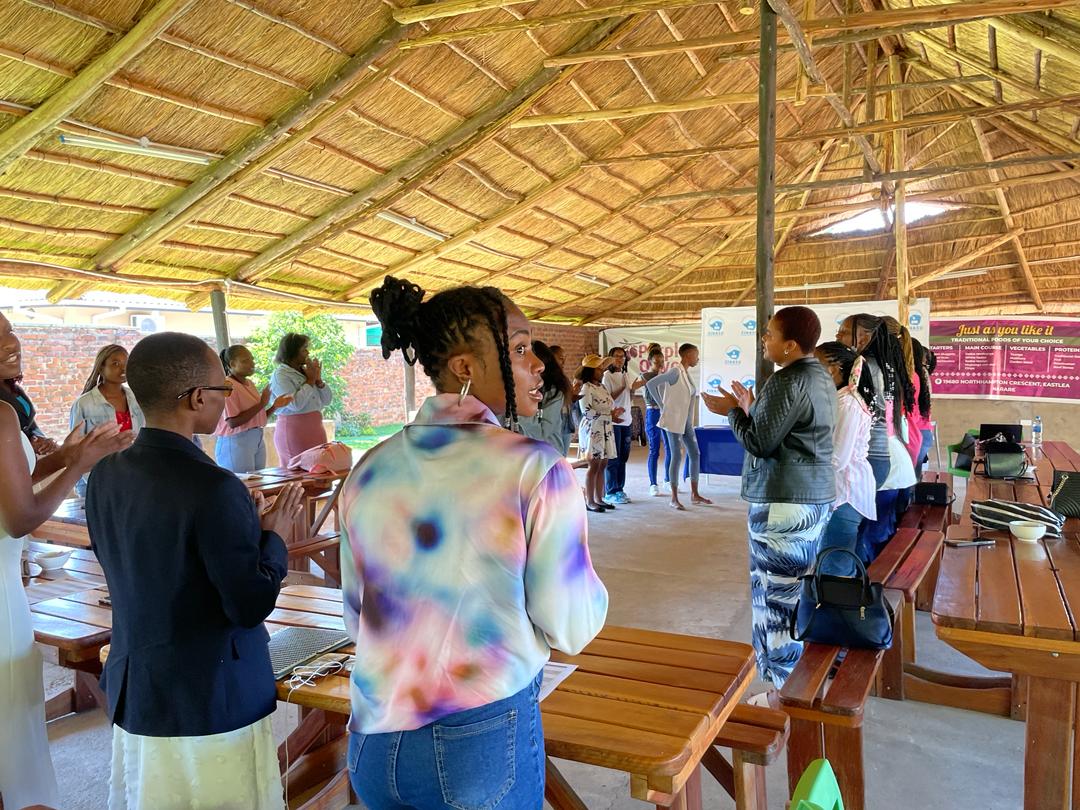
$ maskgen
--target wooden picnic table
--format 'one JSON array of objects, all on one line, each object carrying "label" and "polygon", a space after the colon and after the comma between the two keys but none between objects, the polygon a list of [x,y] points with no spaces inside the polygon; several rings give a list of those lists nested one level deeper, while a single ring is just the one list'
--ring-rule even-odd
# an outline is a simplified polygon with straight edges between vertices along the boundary
[{"label": "wooden picnic table", "polygon": [[[558,810],[580,810],[584,806],[551,760],[552,756],[630,773],[631,796],[662,807],[701,808],[700,763],[755,676],[752,648],[746,644],[627,628],[607,627],[580,656],[553,655],[553,659],[574,664],[578,667],[542,705],[547,754],[547,800]],[[302,707],[302,721],[278,753],[283,773],[288,775],[290,807],[344,807],[348,802],[349,788],[345,760],[347,739],[345,729],[350,710],[348,677],[335,675],[294,690],[279,682],[278,699]],[[111,628],[111,609],[97,603],[103,592],[93,589],[38,602],[33,607],[38,641],[72,651],[76,661],[100,658]],[[284,587],[266,625],[270,633],[291,625],[343,629],[341,591],[315,586]]]},{"label": "wooden picnic table", "polygon": [[[664,807],[699,808],[701,804],[700,762],[756,674],[750,645],[704,638],[609,626],[577,657],[554,652],[551,659],[578,667],[541,705],[547,756],[547,800],[555,809],[584,807],[550,758],[555,757],[628,772],[632,797]],[[348,676],[331,675],[313,685],[291,690],[286,683],[279,684],[279,698],[310,710],[289,741],[290,759],[302,751],[315,762],[335,761],[343,765],[345,749],[344,725],[350,710]],[[294,586],[283,589],[277,609],[266,622],[271,632],[287,625],[342,628],[341,591],[313,586]],[[347,776],[339,773],[320,790],[347,789]],[[299,760],[287,770],[291,777],[314,770]],[[319,784],[298,786],[300,790],[320,788]]]},{"label": "wooden picnic table", "polygon": [[[1027,727],[1024,778],[1024,810],[1056,810],[1080,806],[1080,742],[1077,738],[1077,688],[1080,683],[1080,520],[1068,520],[1063,540],[1044,539],[1034,543],[1018,541],[1005,532],[978,531],[981,538],[996,540],[993,546],[970,548],[944,547],[933,607],[934,626],[940,639],[993,671],[1013,673],[1013,716],[1026,716]],[[1044,505],[1048,504],[1054,470],[1080,470],[1080,454],[1063,442],[1053,442],[1031,452],[1036,463],[1035,482],[990,480],[978,473],[969,478],[966,503],[959,523],[948,530],[949,538],[975,537],[970,508],[972,501],[993,498]]]}]

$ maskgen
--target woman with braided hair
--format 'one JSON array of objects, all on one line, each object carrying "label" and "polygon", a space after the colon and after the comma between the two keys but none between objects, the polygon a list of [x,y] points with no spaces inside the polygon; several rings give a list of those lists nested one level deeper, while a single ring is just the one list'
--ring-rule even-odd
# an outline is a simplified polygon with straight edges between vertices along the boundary
[{"label": "woman with braided hair", "polygon": [[[904,434],[906,421],[904,411],[914,405],[914,393],[900,343],[890,332],[884,319],[868,314],[859,314],[844,320],[837,337],[839,341],[856,349],[867,364],[874,382],[875,401],[880,401],[883,408],[880,426],[885,433],[888,468],[885,478],[880,481],[876,499],[876,520],[863,520],[859,533],[858,547],[865,562],[871,562],[895,532],[897,521],[896,507],[900,492],[915,485],[916,480],[912,460],[901,438]],[[875,449],[872,429],[871,450]],[[876,480],[880,468],[874,470]],[[875,459],[870,455],[872,467]]]},{"label": "woman with braided hair", "polygon": [[543,805],[545,760],[538,696],[543,668],[553,648],[575,655],[600,631],[607,613],[607,593],[592,567],[587,542],[585,507],[572,469],[556,448],[515,432],[519,417],[533,417],[542,399],[544,366],[533,353],[529,321],[511,301],[495,288],[456,287],[427,298],[419,286],[389,276],[371,295],[372,308],[382,325],[383,357],[400,350],[408,364],[419,362],[436,388],[410,425],[365,455],[344,483],[341,499],[344,620],[358,650],[351,678],[349,765],[352,784],[367,809],[481,807],[505,810],[538,809]]}]

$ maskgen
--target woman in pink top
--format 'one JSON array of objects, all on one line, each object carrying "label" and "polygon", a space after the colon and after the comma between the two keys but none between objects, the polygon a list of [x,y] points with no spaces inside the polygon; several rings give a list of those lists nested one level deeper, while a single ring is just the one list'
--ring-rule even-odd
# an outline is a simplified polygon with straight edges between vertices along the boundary
[{"label": "woman in pink top", "polygon": [[932,353],[917,340],[912,338],[916,375],[913,379],[916,383],[916,405],[912,422],[921,434],[922,440],[918,456],[915,462],[916,468],[916,476],[921,479],[923,467],[928,459],[928,453],[933,444],[933,423],[931,413],[931,377]]},{"label": "woman in pink top", "polygon": [[[865,519],[876,520],[876,485],[873,470],[867,458],[873,417],[874,388],[870,373],[853,349],[839,342],[829,342],[818,346],[815,352],[818,361],[830,372],[837,387],[837,412],[834,433],[833,465],[836,478],[836,499],[819,551],[832,547],[843,548],[855,554],[860,524]],[[824,573],[851,577],[855,572],[854,561],[845,555],[833,554],[824,562]]]},{"label": "woman in pink top", "polygon": [[266,451],[264,432],[268,416],[292,402],[292,396],[280,396],[270,405],[271,388],[266,387],[260,392],[250,379],[255,369],[254,359],[250,351],[242,345],[234,345],[222,351],[220,355],[227,377],[227,382],[232,384],[232,392],[225,398],[225,407],[216,430],[215,458],[219,466],[235,473],[245,473],[264,468],[266,464]]}]

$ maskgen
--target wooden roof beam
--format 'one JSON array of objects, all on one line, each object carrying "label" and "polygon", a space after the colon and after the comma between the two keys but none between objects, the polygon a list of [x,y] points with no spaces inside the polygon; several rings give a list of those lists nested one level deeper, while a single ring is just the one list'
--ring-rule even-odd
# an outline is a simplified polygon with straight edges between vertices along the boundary
[{"label": "wooden roof beam", "polygon": [[[1080,160],[1080,150],[1064,154],[1024,156],[964,164],[885,172],[868,178],[862,175],[777,185],[776,191],[797,191],[819,190],[902,181],[934,179],[951,175],[987,171],[997,172],[1001,169],[1050,163],[1066,163]],[[732,188],[710,190],[655,197],[649,200],[647,204],[654,205],[674,204],[703,199],[722,199],[741,196],[753,196],[757,190],[752,187],[730,187]]]},{"label": "wooden roof beam", "polygon": [[139,55],[162,32],[193,5],[194,0],[159,0],[150,11],[110,48],[81,70],[79,74],[31,113],[0,132],[0,175],[33,146],[40,137],[62,121],[64,117],[92,96],[109,78]]},{"label": "wooden roof beam", "polygon": [[[499,101],[463,122],[427,147],[419,150],[350,196],[341,200],[326,212],[268,248],[233,271],[233,276],[249,282],[264,277],[281,264],[345,232],[359,221],[383,210],[402,195],[417,188],[433,176],[449,167],[476,146],[494,137],[502,128],[522,115],[553,87],[568,81],[576,70],[540,68]],[[637,20],[607,19],[595,26],[573,45],[573,50],[594,47],[610,39],[618,40],[636,25]]]},{"label": "wooden roof beam", "polygon": [[[1028,2],[1009,0],[974,0],[943,5],[931,5],[875,11],[868,13],[821,18],[808,22],[802,26],[804,33],[815,35],[829,33],[864,31],[877,31],[864,39],[871,40],[883,35],[882,29],[911,26],[908,30],[918,30],[1016,13],[1066,7],[1074,4],[1075,0],[1032,0]],[[601,50],[553,57],[545,62],[550,66],[598,61],[613,61],[631,58],[649,58],[683,51],[710,49],[738,45],[756,44],[760,37],[758,28],[702,38],[654,44],[614,50]],[[818,46],[838,43],[822,40],[817,42]],[[453,34],[480,35],[456,30]],[[888,31],[894,35],[900,32]]]},{"label": "wooden roof beam", "polygon": [[962,268],[973,261],[1020,236],[1024,232],[1021,227],[996,238],[963,256],[933,271],[911,279],[908,286],[910,292]]},{"label": "wooden roof beam", "polygon": [[[1018,232],[1011,240],[1016,253],[1023,278],[1033,302],[1040,311],[1045,307],[1030,265]],[[1003,221],[1007,230],[1015,233],[1018,229],[1005,193],[1004,189],[999,186],[994,191]],[[993,153],[985,130],[981,122],[973,119],[972,124],[983,157],[989,162],[993,162]],[[989,174],[992,181],[998,183],[1003,179],[999,169],[990,169]]]},{"label": "wooden roof beam", "polygon": [[[299,98],[296,102],[196,177],[186,189],[95,255],[95,264],[100,268],[109,267],[116,269],[162,241],[211,207],[222,201],[242,184],[297,148],[346,112],[359,96],[381,72],[368,75],[298,131],[289,136],[290,130],[302,123],[337,93],[360,77],[381,57],[391,50],[408,30],[395,23],[383,30],[358,53],[349,59],[328,77]],[[287,140],[276,149],[270,148],[287,136]]]}]

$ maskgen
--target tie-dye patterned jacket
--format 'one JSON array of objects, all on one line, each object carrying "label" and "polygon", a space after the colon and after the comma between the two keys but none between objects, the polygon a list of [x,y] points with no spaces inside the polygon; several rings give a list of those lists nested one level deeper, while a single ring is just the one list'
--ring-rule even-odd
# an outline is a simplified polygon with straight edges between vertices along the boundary
[{"label": "tie-dye patterned jacket", "polygon": [[345,626],[358,645],[351,687],[351,731],[365,734],[416,729],[455,712],[475,708],[511,696],[527,686],[548,659],[551,647],[574,655],[602,629],[608,607],[607,592],[591,566],[584,501],[572,469],[550,445],[504,430],[489,409],[476,399],[449,394],[427,399],[414,422],[367,454],[345,482],[341,500],[343,525],[342,564]]}]

